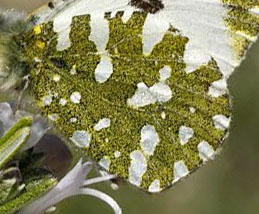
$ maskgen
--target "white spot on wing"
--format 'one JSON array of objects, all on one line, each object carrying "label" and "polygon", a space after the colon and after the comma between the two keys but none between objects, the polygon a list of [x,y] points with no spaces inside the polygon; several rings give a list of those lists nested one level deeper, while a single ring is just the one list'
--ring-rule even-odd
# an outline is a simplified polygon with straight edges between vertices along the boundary
[{"label": "white spot on wing", "polygon": [[99,161],[99,165],[101,166],[108,171],[109,171],[110,166],[111,162],[107,156],[105,156]]},{"label": "white spot on wing", "polygon": [[42,99],[42,103],[44,107],[47,106],[49,106],[52,102],[52,96],[50,95],[46,96],[45,95]]},{"label": "white spot on wing", "polygon": [[109,118],[104,118],[100,120],[94,127],[95,130],[98,131],[102,129],[108,128],[110,126],[110,122],[111,122]]},{"label": "white spot on wing", "polygon": [[127,101],[127,103],[129,106],[136,107],[143,107],[147,105],[153,104],[157,101],[153,94],[151,93],[149,88],[144,84],[146,83],[140,83],[136,86],[138,87],[135,93],[131,99],[130,97]]},{"label": "white spot on wing", "polygon": [[124,12],[123,16],[122,17],[122,21],[125,23],[130,19],[134,11],[134,10],[130,8],[131,9],[129,9],[125,11]]},{"label": "white spot on wing", "polygon": [[57,121],[58,117],[58,114],[51,114],[47,116],[49,117],[48,118],[53,121]]},{"label": "white spot on wing", "polygon": [[213,148],[208,142],[204,141],[203,141],[199,143],[198,148],[200,158],[204,161],[206,161],[210,159],[213,159],[214,157],[215,152]]},{"label": "white spot on wing", "polygon": [[165,81],[171,76],[171,69],[169,66],[165,66],[159,71],[160,75],[160,82],[155,84],[149,88],[142,82],[137,85],[137,89],[133,97],[128,99],[127,102],[128,105],[134,108],[142,107],[159,102],[165,102],[169,101],[172,97],[172,92],[170,88],[166,83]]},{"label": "white spot on wing", "polygon": [[60,99],[60,103],[59,101],[60,105],[65,106],[67,103],[66,99],[65,100],[64,98]]},{"label": "white spot on wing", "polygon": [[209,93],[208,94],[214,97],[218,97],[223,95],[227,93],[228,91],[227,87],[227,83],[226,80],[222,79],[217,81],[216,81],[212,83],[209,89]]},{"label": "white spot on wing", "polygon": [[229,128],[230,123],[231,119],[226,117],[227,116],[221,115],[216,115],[213,117],[213,121],[216,128],[222,130],[227,130],[225,129]]},{"label": "white spot on wing", "polygon": [[252,13],[259,15],[259,6],[255,6],[255,7],[250,9],[249,12]]},{"label": "white spot on wing", "polygon": [[190,107],[189,109],[192,114],[196,112],[196,109],[194,107]]},{"label": "white spot on wing", "polygon": [[61,51],[66,49],[70,47],[71,43],[70,39],[69,38],[70,29],[66,29],[66,30],[60,32],[58,37],[57,39],[58,43],[56,49],[57,47],[57,51]]},{"label": "white spot on wing", "polygon": [[130,156],[131,160],[131,164],[129,168],[129,182],[137,186],[139,186],[141,185],[142,177],[145,173],[147,169],[147,165],[145,157],[141,151],[136,150],[132,152],[131,152]]},{"label": "white spot on wing", "polygon": [[181,145],[184,145],[193,137],[194,133],[193,129],[185,126],[181,126],[179,130],[179,137]]},{"label": "white spot on wing", "polygon": [[160,185],[160,181],[157,179],[153,181],[149,187],[148,191],[152,193],[156,193],[161,191]]},{"label": "white spot on wing", "polygon": [[171,67],[169,66],[164,66],[161,70],[160,68],[159,74],[160,72],[160,81],[164,81],[168,79],[171,75]]},{"label": "white spot on wing", "polygon": [[174,178],[173,183],[177,182],[180,179],[184,177],[189,174],[189,171],[187,167],[184,162],[185,161],[177,161],[179,162],[175,162],[174,165]]},{"label": "white spot on wing", "polygon": [[114,157],[116,158],[120,157],[121,153],[122,152],[116,151],[114,153]]},{"label": "white spot on wing", "polygon": [[154,151],[160,140],[158,135],[154,127],[154,126],[149,125],[145,125],[141,130],[141,147],[145,154],[149,155],[149,156],[153,155]]},{"label": "white spot on wing", "polygon": [[60,80],[60,75],[57,75],[57,74],[53,76],[53,79],[55,82],[59,82]]},{"label": "white spot on wing", "polygon": [[73,92],[71,96],[70,97],[71,102],[76,103],[74,104],[79,104],[81,99],[81,94],[78,92]]},{"label": "white spot on wing", "polygon": [[88,147],[90,143],[91,137],[88,133],[89,132],[83,131],[76,131],[71,138],[70,138],[72,142],[76,144],[79,147],[83,147],[81,148]]},{"label": "white spot on wing", "polygon": [[110,57],[103,55],[100,62],[97,66],[95,72],[95,80],[100,83],[103,83],[107,81],[113,72],[113,65],[112,65]]},{"label": "white spot on wing", "polygon": [[73,123],[77,122],[77,118],[74,117],[70,119],[70,122]]},{"label": "white spot on wing", "polygon": [[92,14],[90,19],[91,19],[90,23],[91,31],[91,35],[90,33],[89,39],[94,42],[97,47],[98,52],[105,52],[105,49],[109,39],[109,25],[108,20],[104,18],[104,14],[102,13],[96,13]]},{"label": "white spot on wing", "polygon": [[166,114],[163,110],[163,112],[161,112],[161,117],[162,119],[166,119]]},{"label": "white spot on wing", "polygon": [[169,101],[172,97],[172,92],[169,86],[161,82],[159,83],[158,83],[154,85],[150,88],[150,91],[158,102],[165,102]]},{"label": "white spot on wing", "polygon": [[103,83],[108,80],[108,79],[111,75],[113,72],[113,66],[111,62],[111,58],[108,55],[106,48],[109,38],[109,25],[108,20],[106,20],[103,16],[105,15],[102,13],[95,13],[91,15],[91,19],[90,23],[91,27],[91,33],[89,39],[93,41],[97,47],[99,54],[101,54],[101,58],[100,62],[97,66],[95,72],[95,78],[97,82],[102,83]]},{"label": "white spot on wing", "polygon": [[166,32],[168,31],[169,27],[169,23],[168,21],[164,19],[165,18],[156,14],[148,14],[143,29],[143,48],[144,54],[150,54],[156,44],[160,42],[163,38]]}]

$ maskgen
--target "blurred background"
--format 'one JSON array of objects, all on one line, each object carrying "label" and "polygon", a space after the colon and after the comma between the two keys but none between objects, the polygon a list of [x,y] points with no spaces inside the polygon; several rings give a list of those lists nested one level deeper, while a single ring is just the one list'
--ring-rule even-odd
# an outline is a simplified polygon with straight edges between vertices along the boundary
[{"label": "blurred background", "polygon": [[[119,203],[123,210],[123,214],[141,214],[145,213],[152,214],[217,214],[221,213],[234,214],[259,214],[259,109],[259,42],[257,42],[248,53],[246,59],[229,80],[230,91],[233,98],[233,118],[230,135],[224,146],[222,154],[217,157],[215,161],[210,162],[205,166],[172,188],[158,195],[150,195],[138,190],[129,184],[121,183],[118,191],[112,190],[108,184],[103,184],[96,186],[96,188],[109,194]],[[85,196],[78,196],[64,201],[58,205],[57,214],[109,214],[113,212],[107,205],[97,199]],[[47,0],[0,0],[0,8],[16,8],[29,12],[47,2]]]}]

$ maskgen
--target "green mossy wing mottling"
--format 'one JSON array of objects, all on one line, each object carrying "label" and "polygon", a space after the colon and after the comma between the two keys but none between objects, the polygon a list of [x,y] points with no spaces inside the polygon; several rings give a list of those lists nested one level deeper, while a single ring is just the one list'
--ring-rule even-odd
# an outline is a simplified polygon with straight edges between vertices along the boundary
[{"label": "green mossy wing mottling", "polygon": [[259,4],[258,0],[222,0],[222,1],[224,4],[233,6],[242,8],[247,9],[249,9],[254,8],[259,6]]},{"label": "green mossy wing mottling", "polygon": [[[216,115],[224,115],[230,118],[230,108],[228,96],[212,97],[207,94],[211,83],[222,78],[216,63],[212,58],[207,65],[202,65],[194,72],[187,74],[184,70],[186,66],[183,57],[188,38],[182,37],[177,30],[171,27],[160,42],[153,49],[149,56],[143,55],[142,32],[147,13],[135,12],[127,22],[123,23],[121,17],[122,13],[118,13],[114,18],[108,18],[110,31],[108,43],[106,49],[112,60],[113,72],[110,78],[102,84],[95,81],[95,70],[101,58],[101,53],[97,52],[96,44],[88,39],[91,32],[89,24],[91,17],[87,15],[74,17],[72,22],[70,36],[71,46],[62,52],[56,50],[58,36],[54,31],[52,22],[42,24],[33,31],[25,36],[23,41],[24,47],[31,59],[30,67],[31,73],[30,92],[45,116],[57,117],[54,122],[56,126],[64,136],[70,139],[77,130],[84,130],[91,134],[90,146],[86,148],[86,154],[98,162],[105,156],[111,161],[109,171],[125,179],[129,179],[130,153],[136,150],[140,150],[141,128],[147,124],[154,126],[159,136],[160,140],[152,156],[147,157],[147,170],[142,179],[141,186],[146,190],[155,178],[160,180],[162,190],[171,185],[174,175],[174,162],[183,160],[191,172],[197,169],[202,163],[196,146],[202,141],[207,141],[217,151],[226,135],[226,131],[215,128],[212,117]],[[135,109],[127,105],[127,99],[131,98],[136,91],[138,83],[142,82],[149,86],[159,82],[160,76],[158,71],[165,66],[171,66],[171,76],[165,81],[172,91],[172,99],[163,103],[157,103]],[[194,135],[187,144],[181,145],[178,135],[179,128],[184,125],[193,128]],[[97,131],[93,128],[101,118],[108,118],[112,121],[110,127]],[[81,93],[81,104],[75,104],[70,101],[71,94],[76,91]],[[44,106],[41,99],[46,96],[52,96],[52,101],[50,105]],[[60,105],[60,98],[66,99],[68,103],[64,106]],[[52,80],[54,75],[59,75],[60,79],[58,82]],[[117,158],[113,157],[116,150],[122,154]],[[70,75],[71,69],[76,69],[77,75]],[[190,112],[189,107],[196,108],[195,113]],[[77,122],[71,123],[70,118],[77,118]],[[164,111],[166,120],[160,116]]]},{"label": "green mossy wing mottling", "polygon": [[255,39],[259,33],[259,17],[258,13],[251,12],[251,9],[255,9],[259,10],[259,0],[221,0],[228,9],[228,12],[225,21],[231,32],[233,40],[233,45],[236,51],[236,55],[241,59],[244,57],[245,53],[248,48],[255,40]]}]

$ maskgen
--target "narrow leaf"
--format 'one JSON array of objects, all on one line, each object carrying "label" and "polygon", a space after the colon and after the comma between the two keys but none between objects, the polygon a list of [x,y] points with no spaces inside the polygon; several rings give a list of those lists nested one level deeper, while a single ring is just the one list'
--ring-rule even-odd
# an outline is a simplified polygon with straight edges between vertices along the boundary
[{"label": "narrow leaf", "polygon": [[28,138],[30,134],[30,130],[29,126],[31,126],[32,122],[32,118],[30,117],[24,117],[17,122],[0,140],[0,169],[15,155],[24,144]]}]

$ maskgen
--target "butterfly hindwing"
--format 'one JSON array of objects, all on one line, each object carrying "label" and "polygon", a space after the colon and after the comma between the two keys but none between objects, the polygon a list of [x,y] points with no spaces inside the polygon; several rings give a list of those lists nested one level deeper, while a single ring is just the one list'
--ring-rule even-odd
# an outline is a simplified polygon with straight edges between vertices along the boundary
[{"label": "butterfly hindwing", "polygon": [[[168,0],[160,1],[163,5],[157,10],[145,11],[143,5],[136,2],[106,0],[100,5],[96,1],[79,0],[69,2],[57,1],[53,3],[54,8],[44,8],[33,16],[39,16],[38,22],[34,29],[24,37],[25,48],[31,59],[31,91],[44,115],[50,118],[63,135],[79,146],[85,148],[87,154],[107,170],[150,192],[158,192],[200,167],[206,161],[213,158],[220,148],[227,134],[231,115],[231,111],[226,81],[240,61],[249,45],[258,34],[258,14],[249,12],[258,5],[241,4],[237,1],[219,1],[213,4],[188,0],[183,3]],[[243,25],[243,20],[257,27],[246,29]],[[236,43],[236,38],[245,43]],[[206,21],[211,15],[211,22]],[[236,21],[230,21],[230,17]]]}]

